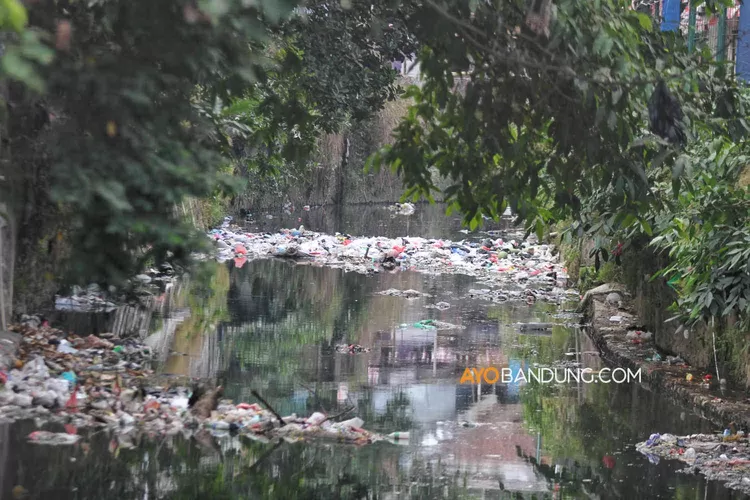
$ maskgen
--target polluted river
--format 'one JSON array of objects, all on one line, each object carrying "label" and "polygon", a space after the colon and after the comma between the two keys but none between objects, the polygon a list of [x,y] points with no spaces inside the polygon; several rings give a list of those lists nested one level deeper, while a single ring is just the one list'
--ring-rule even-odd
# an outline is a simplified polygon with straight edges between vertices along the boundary
[{"label": "polluted river", "polygon": [[[597,498],[731,499],[745,497],[701,476],[679,473],[680,465],[636,452],[635,445],[651,433],[667,429],[677,435],[717,431],[717,427],[636,382],[612,383],[509,381],[466,380],[467,370],[491,367],[510,375],[540,367],[589,368],[596,373],[605,366],[574,312],[580,296],[567,285],[553,251],[519,244],[522,237],[505,218],[468,233],[457,216],[445,216],[445,207],[417,205],[413,213],[373,205],[314,209],[270,215],[258,214],[211,233],[224,257],[206,259],[192,275],[175,280],[150,298],[147,307],[114,307],[99,312],[62,307],[47,316],[52,326],[84,336],[128,335],[154,353],[154,369],[165,385],[176,379],[204,380],[223,387],[222,397],[243,408],[269,407],[282,416],[298,415],[297,429],[306,429],[305,418],[317,414],[357,423],[367,435],[383,439],[319,440],[300,435],[260,434],[219,426],[216,419],[207,432],[147,432],[122,440],[115,428],[71,429],[71,424],[45,424],[44,430],[79,435],[73,445],[41,446],[27,437],[42,428],[39,419],[8,421],[0,426],[1,498],[138,498],[406,499]],[[253,235],[238,244],[232,234]],[[292,251],[283,240],[300,242]],[[496,281],[500,269],[509,279]],[[464,262],[474,254],[471,268]]]}]

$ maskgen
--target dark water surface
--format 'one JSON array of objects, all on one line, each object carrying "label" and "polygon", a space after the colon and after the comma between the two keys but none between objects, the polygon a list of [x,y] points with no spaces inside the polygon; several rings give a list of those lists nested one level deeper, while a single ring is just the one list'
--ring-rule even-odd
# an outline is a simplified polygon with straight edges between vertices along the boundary
[{"label": "dark water surface", "polygon": [[[353,405],[369,430],[381,432],[410,431],[411,439],[405,444],[378,443],[364,447],[303,443],[275,445],[247,439],[157,438],[128,449],[100,433],[76,448],[49,448],[27,445],[24,440],[34,423],[0,427],[1,498],[13,498],[11,488],[21,484],[33,498],[67,499],[226,498],[320,499],[357,498],[402,499],[478,498],[725,499],[742,497],[697,476],[676,473],[678,466],[664,462],[652,464],[631,446],[654,432],[689,433],[715,430],[711,425],[636,384],[527,384],[463,385],[458,382],[466,367],[533,367],[567,360],[595,368],[603,366],[590,340],[578,330],[560,325],[549,335],[520,335],[511,324],[521,321],[565,321],[553,305],[517,303],[493,304],[471,296],[470,289],[479,287],[470,276],[431,276],[407,272],[370,277],[326,268],[293,265],[279,261],[255,261],[238,270],[228,265],[208,265],[176,293],[170,313],[151,322],[156,346],[166,344],[164,372],[216,378],[226,385],[228,398],[253,402],[250,390],[257,390],[283,414],[305,415],[323,409],[333,413]],[[343,218],[325,213],[292,214],[286,218],[306,217],[309,229],[395,236],[465,237],[456,221],[429,207],[419,207],[413,218],[391,218],[387,211],[349,211]],[[418,290],[432,295],[412,300],[376,294],[390,288]],[[460,326],[453,330],[422,330],[413,324],[428,317]],[[342,343],[357,343],[371,348],[370,353],[336,354],[334,347]],[[445,311],[424,307],[442,301],[452,305]]]}]

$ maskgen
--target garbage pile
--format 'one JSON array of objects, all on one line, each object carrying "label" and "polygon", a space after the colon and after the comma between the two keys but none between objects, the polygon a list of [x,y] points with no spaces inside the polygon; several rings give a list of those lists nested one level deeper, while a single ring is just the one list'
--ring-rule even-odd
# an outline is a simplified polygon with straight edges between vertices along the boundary
[{"label": "garbage pile", "polygon": [[116,309],[116,304],[108,300],[97,285],[92,285],[86,288],[74,287],[72,294],[68,296],[56,296],[55,306],[57,310],[67,311],[90,312],[109,312]]},{"label": "garbage pile", "polygon": [[377,273],[409,270],[433,274],[461,274],[475,276],[490,286],[504,287],[504,290],[489,290],[481,296],[490,300],[546,300],[558,302],[571,291],[567,291],[567,274],[551,245],[522,241],[487,238],[479,241],[462,240],[457,242],[439,239],[413,238],[355,237],[343,234],[330,235],[306,230],[302,225],[297,229],[285,229],[275,233],[247,233],[227,220],[222,227],[210,231],[209,235],[216,243],[216,257],[221,263],[233,259],[239,267],[249,260],[264,258],[282,258],[304,263],[326,266],[369,275]]},{"label": "garbage pile", "polygon": [[684,436],[677,436],[670,434],[652,434],[649,439],[636,445],[636,450],[643,454],[653,463],[658,463],[661,459],[678,460],[688,465],[680,472],[689,473],[700,473],[710,480],[724,481],[729,488],[740,489],[750,494],[750,443],[746,434],[742,431],[737,431],[731,426],[721,434],[696,434]]},{"label": "garbage pile", "polygon": [[[44,445],[74,445],[80,438],[78,430],[90,428],[103,428],[111,430],[121,436],[144,432],[151,436],[189,435],[202,430],[212,433],[238,432],[254,439],[281,438],[292,441],[311,438],[332,439],[361,445],[385,438],[362,429],[364,422],[356,418],[340,422],[319,412],[303,419],[293,415],[281,418],[265,401],[266,409],[257,404],[238,403],[223,399],[223,387],[211,389],[195,382],[191,387],[168,384],[161,386],[150,385],[157,380],[148,366],[152,358],[149,348],[134,341],[115,338],[111,335],[79,337],[53,328],[46,324],[29,323],[10,327],[24,339],[10,366],[0,368],[0,422],[9,423],[18,420],[35,420],[39,429],[28,436],[29,443]],[[47,424],[63,424],[67,432],[54,432],[40,428]],[[353,353],[370,351],[362,346],[350,345],[346,350]]]},{"label": "garbage pile", "polygon": [[128,396],[136,391],[127,388],[138,380],[152,373],[148,368],[151,358],[151,349],[132,340],[115,339],[113,334],[83,337],[72,335],[50,327],[47,321],[41,322],[29,320],[24,324],[12,326],[10,330],[22,335],[22,341],[15,356],[9,366],[0,367],[0,420],[7,422],[21,419],[50,416],[57,410],[63,410],[70,414],[80,414],[82,410],[87,410],[77,419],[107,421],[132,420],[133,416],[122,416],[123,410],[118,413],[117,405],[128,400]]}]

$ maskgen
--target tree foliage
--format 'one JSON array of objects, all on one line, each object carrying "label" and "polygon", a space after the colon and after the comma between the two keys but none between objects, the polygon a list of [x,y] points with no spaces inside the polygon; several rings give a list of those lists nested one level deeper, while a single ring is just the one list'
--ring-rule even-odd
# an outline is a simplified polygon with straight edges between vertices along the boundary
[{"label": "tree foliage", "polygon": [[366,120],[383,107],[385,101],[395,99],[399,93],[395,80],[397,75],[391,66],[392,61],[402,61],[416,51],[417,40],[407,26],[407,19],[414,10],[410,3],[400,4],[389,0],[342,2],[326,0],[310,0],[304,4],[303,14],[293,18],[283,25],[280,35],[291,50],[286,50],[284,61],[315,111],[318,126],[326,132],[338,132],[347,122]]},{"label": "tree foliage", "polygon": [[284,176],[303,176],[320,134],[345,132],[351,124],[369,119],[384,106],[385,101],[397,99],[401,91],[396,82],[398,74],[392,67],[392,61],[401,60],[416,50],[416,39],[406,26],[406,19],[411,9],[388,1],[343,3],[336,1],[313,0],[304,3],[304,7],[274,31],[266,50],[275,64],[266,71],[258,83],[247,89],[245,94],[222,111],[224,117],[231,120],[232,151],[237,161],[237,173],[258,183]]},{"label": "tree foliage", "polygon": [[648,133],[647,104],[656,85],[662,80],[682,105],[689,137],[695,137],[698,128],[710,126],[708,118],[718,94],[733,86],[722,74],[707,51],[689,56],[682,40],[671,33],[662,33],[649,16],[630,9],[630,3],[618,0],[559,0],[554,3],[547,37],[526,26],[526,1],[474,2],[428,0],[411,18],[409,25],[423,45],[419,56],[424,84],[410,88],[406,94],[415,100],[408,117],[397,130],[395,144],[373,159],[376,164],[389,164],[404,176],[409,195],[430,197],[436,191],[432,170],[454,182],[442,195],[464,211],[468,223],[479,224],[482,213],[496,218],[509,204],[522,221],[539,230],[554,216],[581,215],[584,202],[602,191],[608,194],[598,198],[601,209],[618,210],[622,217],[638,212],[653,202],[649,173],[673,166],[678,148]]},{"label": "tree foliage", "polygon": [[[680,292],[676,307],[682,317],[691,321],[728,316],[750,319],[750,292],[747,187],[736,182],[747,161],[747,96],[730,71],[706,46],[690,55],[680,34],[660,31],[656,20],[618,0],[555,0],[546,32],[528,24],[527,1],[473,2],[426,0],[409,20],[409,28],[418,35],[423,83],[407,90],[415,103],[395,134],[395,143],[371,159],[375,165],[389,165],[404,177],[408,196],[433,198],[436,174],[451,180],[453,184],[441,193],[474,228],[485,214],[497,218],[509,205],[527,229],[541,235],[551,220],[571,220],[567,236],[591,238],[596,266],[654,238],[653,245],[671,254],[671,265],[662,272]],[[721,0],[703,3],[712,13],[726,3]]]}]

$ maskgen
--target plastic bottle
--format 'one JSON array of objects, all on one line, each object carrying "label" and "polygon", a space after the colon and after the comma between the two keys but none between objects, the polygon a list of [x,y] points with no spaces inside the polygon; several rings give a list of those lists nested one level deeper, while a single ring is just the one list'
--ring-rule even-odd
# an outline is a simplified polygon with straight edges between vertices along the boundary
[{"label": "plastic bottle", "polygon": [[395,440],[409,440],[409,432],[394,432],[390,434],[389,433],[388,437]]},{"label": "plastic bottle", "polygon": [[315,412],[309,417],[308,418],[306,422],[310,425],[319,425],[326,419],[325,415],[319,412]]},{"label": "plastic bottle", "polygon": [[230,428],[230,423],[222,420],[218,420],[220,421],[216,421],[210,422],[209,426],[211,429],[220,430],[229,430]]}]

